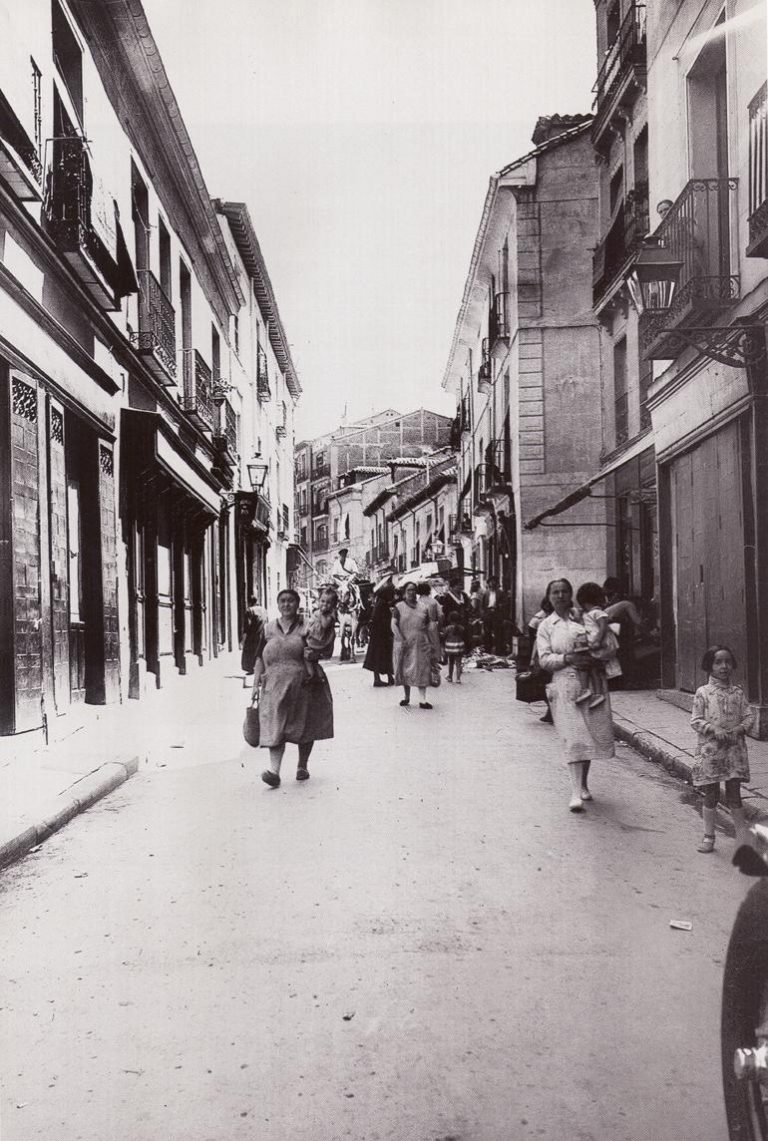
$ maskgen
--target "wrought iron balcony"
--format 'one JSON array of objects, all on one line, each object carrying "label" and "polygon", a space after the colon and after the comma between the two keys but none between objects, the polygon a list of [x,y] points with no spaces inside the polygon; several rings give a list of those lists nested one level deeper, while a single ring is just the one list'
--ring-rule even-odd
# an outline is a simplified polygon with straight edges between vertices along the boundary
[{"label": "wrought iron balcony", "polygon": [[505,492],[511,484],[511,441],[503,437],[492,440],[485,448],[485,482],[488,493],[499,492]]},{"label": "wrought iron balcony", "polygon": [[505,340],[509,337],[508,314],[508,294],[502,291],[495,294],[489,316],[489,343],[491,352],[498,340]]},{"label": "wrought iron balcony", "polygon": [[149,270],[140,270],[138,274],[139,282],[139,329],[131,332],[131,339],[138,352],[142,355],[156,379],[165,386],[175,384],[177,372],[175,321],[175,311],[158,281]]},{"label": "wrought iron balcony", "polygon": [[607,234],[597,247],[593,256],[593,301],[597,304],[615,279],[620,275],[626,275],[631,267],[631,261],[649,230],[648,183],[643,181],[630,191],[616,213]]},{"label": "wrought iron balcony", "polygon": [[214,431],[214,406],[212,396],[212,371],[197,350],[186,350],[184,356],[184,392],[182,405],[190,420],[202,430]]},{"label": "wrought iron balcony", "polygon": [[322,478],[330,476],[330,463],[325,463],[315,464],[312,469],[312,478],[315,479]]},{"label": "wrought iron balcony", "polygon": [[708,320],[737,301],[740,293],[740,276],[732,272],[731,223],[737,204],[738,178],[723,179],[696,179],[689,181],[652,236],[682,264],[672,306],[667,310],[646,310],[641,327],[641,346],[646,357],[653,359],[674,359],[680,351],[671,340],[668,344],[664,334],[680,326]]},{"label": "wrought iron balcony", "polygon": [[645,84],[647,67],[646,56],[646,7],[644,3],[631,2],[615,39],[609,47],[593,88],[595,95],[595,115],[592,127],[592,140],[597,146],[617,111],[631,105],[640,87]]},{"label": "wrought iron balcony", "polygon": [[328,535],[318,535],[313,542],[313,552],[318,553],[326,552],[329,547]]},{"label": "wrought iron balcony", "polygon": [[216,448],[227,456],[233,464],[236,460],[238,452],[237,414],[228,400],[224,399],[219,408],[219,422],[218,431],[214,436],[214,444]]},{"label": "wrought iron balcony", "polygon": [[492,372],[490,346],[490,338],[483,338],[481,345],[481,361],[478,373],[477,387],[480,392],[485,393],[489,392],[491,388]]},{"label": "wrought iron balcony", "polygon": [[749,257],[768,257],[768,83],[765,83],[749,105],[749,213],[748,218],[749,240],[746,252]]},{"label": "wrought iron balcony", "polygon": [[40,201],[42,197],[43,174],[42,165],[37,148],[28,135],[4,94],[0,90],[0,175],[19,199],[26,201]]},{"label": "wrought iron balcony", "polygon": [[259,344],[257,347],[257,396],[260,401],[267,401],[271,399],[271,391],[269,383],[267,355],[263,347]]},{"label": "wrought iron balcony", "polygon": [[[51,145],[51,163],[48,170],[44,211],[46,226],[51,236],[88,291],[105,309],[115,310],[120,307],[115,295],[121,283],[121,273],[118,265],[117,224],[114,201],[93,177],[85,141],[80,137],[54,139]],[[129,289],[123,288],[122,293],[134,291],[135,285]]]}]

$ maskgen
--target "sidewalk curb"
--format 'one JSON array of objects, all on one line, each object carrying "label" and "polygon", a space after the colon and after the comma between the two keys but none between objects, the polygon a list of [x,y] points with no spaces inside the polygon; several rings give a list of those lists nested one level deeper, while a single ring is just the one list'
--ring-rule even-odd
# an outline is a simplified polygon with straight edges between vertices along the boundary
[{"label": "sidewalk curb", "polygon": [[[629,745],[639,753],[688,785],[692,787],[692,759],[690,754],[677,749],[663,739],[648,731],[636,727],[633,722],[614,714],[613,723],[615,737]],[[756,823],[768,823],[768,803],[762,808],[748,799],[743,802],[746,818]],[[722,802],[717,806],[730,820],[730,813]]]},{"label": "sidewalk curb", "polygon": [[138,771],[140,759],[138,755],[120,761],[111,761],[103,763],[92,772],[74,782],[66,791],[55,798],[41,813],[39,821],[25,828],[15,836],[0,843],[0,870],[16,861],[63,827],[76,816],[83,812],[124,783]]}]

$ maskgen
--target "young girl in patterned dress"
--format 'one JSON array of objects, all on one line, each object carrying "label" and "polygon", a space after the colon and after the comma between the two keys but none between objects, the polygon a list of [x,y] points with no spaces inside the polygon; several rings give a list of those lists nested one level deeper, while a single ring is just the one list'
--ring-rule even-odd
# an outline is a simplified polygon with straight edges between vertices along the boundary
[{"label": "young girl in patterned dress", "polygon": [[741,783],[749,780],[750,776],[745,736],[752,723],[753,716],[743,690],[732,683],[732,675],[737,666],[734,654],[727,646],[717,645],[709,648],[703,656],[701,667],[709,676],[709,682],[697,690],[693,702],[691,725],[698,735],[698,743],[692,772],[693,784],[702,790],[704,797],[703,810],[704,836],[697,850],[707,854],[714,850],[716,808],[720,793],[720,781],[725,781],[726,802],[735,824],[737,843],[744,842],[747,830],[740,792]]}]

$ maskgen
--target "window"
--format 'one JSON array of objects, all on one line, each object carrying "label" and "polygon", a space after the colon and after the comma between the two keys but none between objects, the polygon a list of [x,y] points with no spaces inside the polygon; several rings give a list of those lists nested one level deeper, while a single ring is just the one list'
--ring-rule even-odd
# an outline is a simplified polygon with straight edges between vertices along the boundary
[{"label": "window", "polygon": [[221,347],[219,333],[213,325],[211,328],[211,360],[212,372],[214,383],[219,383],[221,379]]},{"label": "window", "polygon": [[52,39],[54,63],[60,75],[81,124],[83,119],[82,51],[68,19],[57,0],[52,1]]},{"label": "window", "polygon": [[334,543],[338,542],[339,536],[339,520],[336,516],[333,521],[333,539]]},{"label": "window", "polygon": [[240,352],[239,314],[233,314],[233,341],[235,353],[239,356]]},{"label": "window", "polygon": [[34,132],[34,143],[38,156],[42,158],[42,77],[41,72],[33,58],[29,58],[32,70],[33,96]]},{"label": "window", "polygon": [[614,0],[608,6],[606,14],[606,45],[609,49],[618,36],[621,24],[621,11],[620,0]]},{"label": "window", "polygon": [[171,247],[170,236],[162,218],[158,218],[158,241],[160,276],[160,285],[168,301],[172,299]]},{"label": "window", "polygon": [[624,180],[624,169],[621,165],[611,178],[609,186],[609,210],[612,217],[619,201],[623,198]]},{"label": "window", "polygon": [[613,354],[614,372],[614,397],[615,443],[617,447],[626,442],[629,434],[628,427],[627,360],[627,351],[626,338],[623,337],[615,342]]},{"label": "window", "polygon": [[135,232],[135,251],[137,268],[140,272],[149,269],[149,241],[151,230],[149,219],[148,191],[146,185],[133,162],[131,166],[132,178],[132,215]]}]

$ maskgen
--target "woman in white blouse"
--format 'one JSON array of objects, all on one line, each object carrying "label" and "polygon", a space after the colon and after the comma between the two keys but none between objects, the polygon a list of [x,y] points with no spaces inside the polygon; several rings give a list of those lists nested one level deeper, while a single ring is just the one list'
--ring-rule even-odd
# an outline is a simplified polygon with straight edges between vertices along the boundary
[{"label": "woman in white blouse", "polygon": [[538,627],[536,644],[540,666],[552,674],[551,682],[546,689],[556,731],[563,744],[571,782],[572,793],[569,805],[571,812],[582,812],[584,802],[593,799],[588,786],[588,774],[592,760],[611,759],[615,754],[612,721],[609,696],[601,706],[590,709],[587,704],[576,704],[576,698],[582,693],[583,685],[578,670],[590,667],[591,655],[586,646],[585,630],[572,611],[573,589],[568,579],[557,579],[548,584],[546,596],[553,608],[552,614],[545,618]]}]

